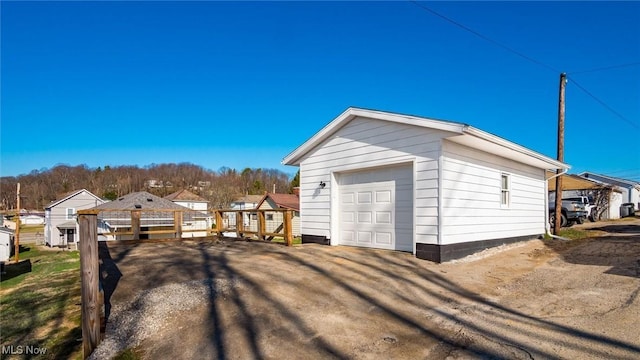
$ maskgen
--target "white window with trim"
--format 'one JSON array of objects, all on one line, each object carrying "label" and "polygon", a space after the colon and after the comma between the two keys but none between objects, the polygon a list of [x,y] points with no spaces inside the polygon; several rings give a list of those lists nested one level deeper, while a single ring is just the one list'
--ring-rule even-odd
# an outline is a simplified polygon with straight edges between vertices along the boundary
[{"label": "white window with trim", "polygon": [[76,213],[75,208],[66,208],[66,218],[67,220],[71,220],[75,219],[75,215]]},{"label": "white window with trim", "polygon": [[501,207],[509,207],[510,203],[510,175],[502,172],[501,177]]}]

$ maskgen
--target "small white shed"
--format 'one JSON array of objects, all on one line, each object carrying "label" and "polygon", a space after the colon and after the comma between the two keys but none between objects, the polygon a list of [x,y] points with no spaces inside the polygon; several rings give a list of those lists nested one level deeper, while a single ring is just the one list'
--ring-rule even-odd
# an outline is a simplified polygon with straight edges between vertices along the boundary
[{"label": "small white shed", "polygon": [[0,262],[4,262],[9,261],[12,254],[14,250],[14,240],[15,232],[12,230],[4,227],[0,227]]},{"label": "small white shed", "polygon": [[534,238],[544,233],[548,225],[546,170],[568,169],[568,165],[501,138],[465,124],[357,108],[349,108],[285,158],[282,163],[300,167],[300,205],[302,241],[405,251],[411,252],[419,258],[440,262],[462,257],[488,247]]}]

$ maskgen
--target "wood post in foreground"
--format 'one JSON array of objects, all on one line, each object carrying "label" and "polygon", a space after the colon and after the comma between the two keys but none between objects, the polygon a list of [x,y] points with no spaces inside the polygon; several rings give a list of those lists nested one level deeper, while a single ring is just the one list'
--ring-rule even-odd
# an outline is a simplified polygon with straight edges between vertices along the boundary
[{"label": "wood post in foreground", "polygon": [[223,234],[222,230],[224,229],[223,220],[222,211],[218,210],[215,211],[216,225],[216,232],[217,236],[221,237]]},{"label": "wood post in foreground", "polygon": [[266,231],[266,220],[265,213],[266,212],[262,211],[257,213],[258,222],[257,223],[258,228],[257,231],[257,235],[259,240],[264,240],[265,238],[264,234]]},{"label": "wood post in foreground", "polygon": [[293,227],[292,220],[292,215],[293,215],[291,210],[286,210],[284,214],[284,226],[285,242],[287,246],[292,246],[293,244],[293,240],[292,231]]},{"label": "wood post in foreground", "polygon": [[79,225],[81,284],[81,301],[82,309],[81,313],[82,329],[83,358],[87,358],[99,344],[100,338],[99,266],[97,226],[97,214],[80,214],[78,217]]},{"label": "wood post in foreground", "polygon": [[135,240],[140,239],[141,214],[141,210],[132,210],[131,213],[131,229],[133,233],[133,239]]},{"label": "wood post in foreground", "polygon": [[182,228],[183,216],[183,212],[179,210],[175,210],[177,211],[174,211],[174,225],[175,237],[178,239],[182,238]]},{"label": "wood post in foreground", "polygon": [[236,225],[236,237],[239,238],[243,236],[244,230],[244,213],[241,211],[235,213],[235,218],[236,222],[235,227]]}]

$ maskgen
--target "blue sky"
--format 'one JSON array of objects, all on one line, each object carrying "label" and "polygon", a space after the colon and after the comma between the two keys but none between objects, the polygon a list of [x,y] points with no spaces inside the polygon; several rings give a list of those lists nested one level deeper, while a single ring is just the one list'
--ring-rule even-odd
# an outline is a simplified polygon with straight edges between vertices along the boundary
[{"label": "blue sky", "polygon": [[[353,106],[464,122],[555,158],[559,72],[567,72],[565,158],[573,173],[590,171],[640,180],[640,65],[585,72],[581,71],[640,62],[640,2],[430,2],[421,4],[485,36],[544,65],[527,60],[446,21],[410,2],[1,2],[1,116],[0,175],[14,176],[63,164],[93,167],[178,162],[190,162],[208,169],[257,167],[276,168],[294,175],[296,168],[280,165],[283,158],[348,107]],[[608,109],[578,87],[574,81],[607,105]]]}]

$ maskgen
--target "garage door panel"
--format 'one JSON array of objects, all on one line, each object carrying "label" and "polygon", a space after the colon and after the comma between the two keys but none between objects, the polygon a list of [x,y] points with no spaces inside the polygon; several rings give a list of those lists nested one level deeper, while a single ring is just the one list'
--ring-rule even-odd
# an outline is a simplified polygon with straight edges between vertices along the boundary
[{"label": "garage door panel", "polygon": [[355,243],[354,232],[352,231],[341,231],[341,240],[346,243]]},{"label": "garage door panel", "polygon": [[391,225],[392,223],[392,212],[388,211],[376,211],[376,224],[384,224]]},{"label": "garage door panel", "polygon": [[342,174],[338,177],[339,190],[340,232],[342,236],[337,242],[341,244],[375,248],[404,250],[413,251],[413,176],[411,166],[383,168],[356,173]]},{"label": "garage door panel", "polygon": [[382,191],[376,191],[375,195],[375,199],[376,203],[391,203],[391,201],[392,195],[390,190],[384,190]]},{"label": "garage door panel", "polygon": [[371,224],[372,222],[372,213],[370,212],[358,212],[358,224]]},{"label": "garage door panel", "polygon": [[372,202],[372,193],[370,192],[358,192],[357,197],[357,204],[371,204]]},{"label": "garage door panel", "polygon": [[370,245],[372,242],[372,232],[368,231],[358,231],[357,234],[357,243],[360,244]]},{"label": "garage door panel", "polygon": [[375,242],[377,245],[388,246],[392,245],[392,233],[379,232],[375,232]]}]

